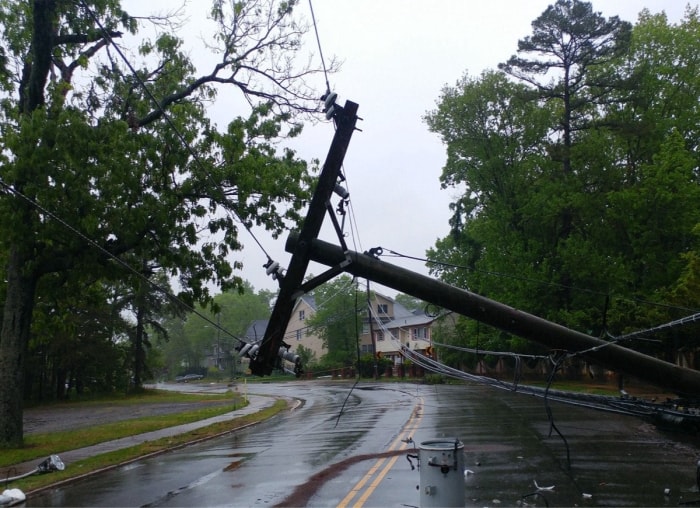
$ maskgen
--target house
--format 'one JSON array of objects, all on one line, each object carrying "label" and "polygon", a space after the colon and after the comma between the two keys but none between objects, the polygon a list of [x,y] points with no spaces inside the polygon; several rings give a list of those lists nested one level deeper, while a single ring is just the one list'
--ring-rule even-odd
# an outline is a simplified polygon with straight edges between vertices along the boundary
[{"label": "house", "polygon": [[301,346],[311,351],[316,359],[320,359],[327,351],[322,339],[318,335],[313,333],[307,324],[307,320],[316,313],[316,305],[315,300],[312,295],[305,294],[298,298],[294,306],[284,337],[284,341],[294,350]]},{"label": "house", "polygon": [[[306,321],[316,312],[316,307],[314,297],[305,293],[296,301],[282,341],[290,346],[290,350],[294,351],[301,346],[311,351],[314,358],[319,359],[326,353],[326,349],[321,338],[312,332]],[[246,343],[255,344],[259,342],[264,336],[269,320],[255,320],[250,325],[243,339]],[[242,358],[241,363],[249,364],[249,358]]]},{"label": "house", "polygon": [[371,303],[371,321],[367,316],[364,320],[362,334],[360,338],[360,352],[366,354],[372,354],[376,352],[380,352],[384,355],[390,352],[394,352],[398,354],[399,347],[393,343],[391,330],[396,328],[396,324],[389,327],[390,323],[398,322],[414,317],[414,313],[408,310],[402,305],[391,298],[378,293],[374,293]]},{"label": "house", "polygon": [[[358,345],[361,354],[371,354],[380,353],[385,358],[390,358],[396,366],[402,363],[400,352],[402,346],[424,354],[429,352],[436,329],[441,326],[441,319],[427,314],[422,310],[410,311],[390,297],[374,292],[372,298],[371,320],[366,312],[361,334],[358,340]],[[296,301],[283,339],[290,347],[293,352],[300,346],[312,351],[315,358],[320,359],[326,354],[327,350],[321,337],[311,331],[307,322],[315,313],[317,308],[314,297],[305,293]],[[247,342],[255,343],[263,337],[267,321],[259,320],[251,324],[245,338]]]}]

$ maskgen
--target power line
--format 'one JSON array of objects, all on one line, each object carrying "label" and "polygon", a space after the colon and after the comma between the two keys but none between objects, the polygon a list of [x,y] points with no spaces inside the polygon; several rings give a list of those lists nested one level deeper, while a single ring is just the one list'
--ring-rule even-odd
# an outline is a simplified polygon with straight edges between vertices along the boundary
[{"label": "power line", "polygon": [[105,28],[96,15],[87,4],[85,0],[79,0],[83,7],[98,27],[109,45],[113,47],[124,63],[128,68],[139,85],[180,141],[184,148],[189,152],[196,164],[203,172],[217,190],[221,192],[221,199],[229,206],[224,208],[227,213],[234,215],[236,219],[240,222],[269,260],[271,259],[268,253],[249,226],[235,210],[235,207],[231,204],[223,191],[212,176],[210,172],[206,169],[199,156],[187,140],[174,123],[170,116],[150,90],[148,88],[135,69]]},{"label": "power line", "polygon": [[190,306],[173,294],[166,288],[153,281],[132,267],[123,260],[113,254],[83,233],[58,216],[47,209],[34,200],[13,188],[12,186],[0,179],[0,185],[9,192],[18,197],[26,201],[32,206],[74,234],[125,269],[147,283],[152,287],[183,308],[193,313],[218,329],[229,335],[233,339],[243,342],[242,340],[223,328],[203,314],[194,308]]},{"label": "power line", "polygon": [[328,78],[328,75],[322,50],[321,43],[319,35],[315,16],[313,8],[312,2],[313,1],[309,0],[309,5],[311,14],[318,47],[326,84],[326,93],[330,92],[330,86]]}]

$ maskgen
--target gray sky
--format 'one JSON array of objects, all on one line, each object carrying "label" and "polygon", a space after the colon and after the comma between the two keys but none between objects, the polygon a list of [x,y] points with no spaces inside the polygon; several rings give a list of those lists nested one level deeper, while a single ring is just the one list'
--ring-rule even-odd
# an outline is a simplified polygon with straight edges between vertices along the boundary
[{"label": "gray sky", "polygon": [[[411,256],[423,258],[427,249],[448,233],[449,204],[457,191],[440,189],[439,177],[445,161],[445,149],[436,135],[429,132],[421,117],[434,108],[443,86],[453,86],[464,73],[477,77],[484,69],[492,69],[515,53],[518,40],[531,34],[531,23],[555,0],[491,0],[487,2],[464,0],[312,0],[323,54],[327,62],[333,55],[343,62],[340,72],[329,77],[331,87],[339,96],[339,104],[349,100],[359,104],[360,131],[354,134],[345,159],[344,169],[351,195],[352,214],[356,223],[356,233],[345,240],[351,249],[362,251],[378,246]],[[682,0],[593,0],[593,9],[634,23],[643,7],[654,13],[665,11],[672,23],[680,20],[689,2]],[[266,258],[249,234],[242,229],[241,237],[246,249],[233,257],[246,265],[242,276],[259,289],[277,290],[277,283],[265,275],[262,265]],[[325,122],[307,127],[300,138],[291,144],[301,158],[324,160],[333,135],[333,125]],[[207,59],[198,47],[199,34],[206,33],[205,17],[210,5],[209,0],[199,0],[188,3],[189,22],[185,28],[195,62]],[[283,251],[286,237],[275,240],[266,232],[256,229],[254,233],[270,256],[286,268],[291,256]],[[173,0],[123,0],[124,7],[131,15],[143,15],[175,5]],[[391,257],[382,257],[386,261],[426,275],[428,271],[422,263]],[[212,116],[223,127],[240,112],[228,107],[217,107]],[[301,0],[296,10],[310,22],[311,14],[308,0]],[[325,226],[321,238],[337,244],[334,232]],[[307,41],[319,62],[315,37],[311,30]],[[327,268],[312,264],[310,272],[318,275]],[[396,291],[374,286],[377,291],[393,297]],[[319,76],[317,86],[321,94],[325,89],[323,78]]]}]

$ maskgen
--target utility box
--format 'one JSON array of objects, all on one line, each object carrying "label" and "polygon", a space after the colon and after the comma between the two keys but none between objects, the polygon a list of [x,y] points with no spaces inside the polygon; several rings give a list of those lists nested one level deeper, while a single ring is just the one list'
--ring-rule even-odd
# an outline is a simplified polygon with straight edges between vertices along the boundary
[{"label": "utility box", "polygon": [[419,455],[420,481],[420,507],[465,507],[464,458],[464,444],[457,439],[445,438],[425,441],[420,444]]}]

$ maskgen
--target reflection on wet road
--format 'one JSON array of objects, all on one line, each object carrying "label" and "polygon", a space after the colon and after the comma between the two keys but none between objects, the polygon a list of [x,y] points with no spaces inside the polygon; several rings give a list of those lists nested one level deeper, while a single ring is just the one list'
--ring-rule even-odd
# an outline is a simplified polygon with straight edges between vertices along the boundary
[{"label": "reflection on wet road", "polygon": [[[406,442],[410,436],[416,444],[441,437],[458,437],[464,444],[465,468],[474,473],[464,476],[466,506],[575,506],[674,506],[700,499],[695,480],[695,467],[700,451],[696,438],[665,434],[634,418],[561,405],[552,405],[555,422],[567,441],[551,433],[542,399],[474,385],[361,384],[350,394],[350,383],[296,382],[248,386],[250,391],[301,399],[303,404],[264,423],[236,433],[128,465],[31,499],[26,506],[271,506],[293,502],[292,493],[302,491],[309,506],[418,506],[419,474],[404,457],[415,446]],[[551,490],[537,490],[535,481],[540,488],[554,486]]]}]

